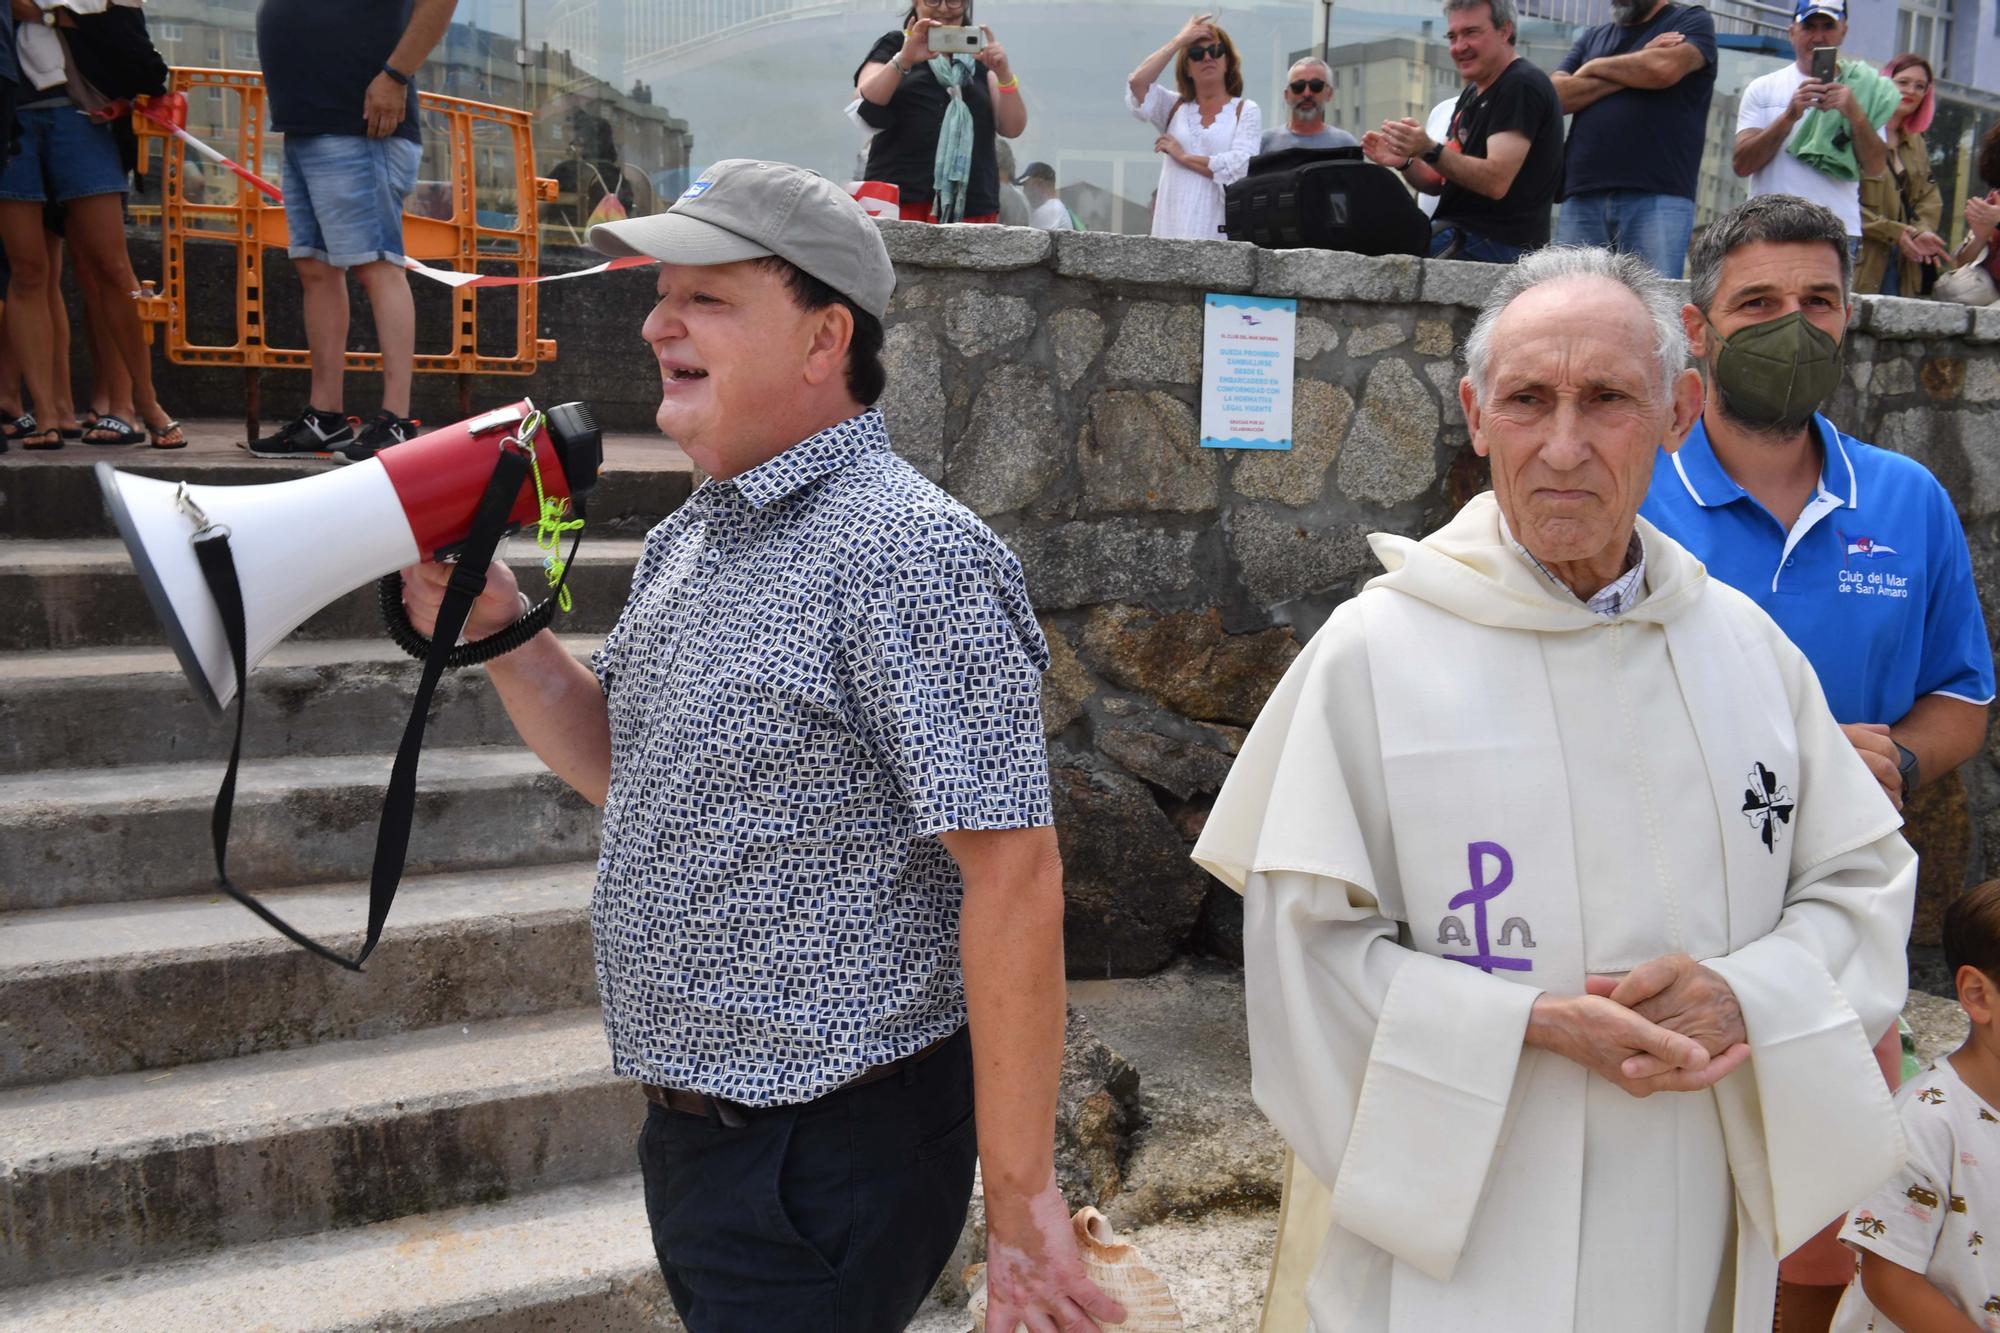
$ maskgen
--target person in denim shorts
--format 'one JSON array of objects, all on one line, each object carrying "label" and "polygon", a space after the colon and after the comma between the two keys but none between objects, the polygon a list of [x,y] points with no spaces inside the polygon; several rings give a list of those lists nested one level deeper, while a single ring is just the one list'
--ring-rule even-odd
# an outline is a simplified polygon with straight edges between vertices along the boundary
[{"label": "person in denim shorts", "polygon": [[[5,428],[8,437],[25,449],[60,449],[65,426],[74,434],[74,417],[64,420],[60,406],[71,399],[66,386],[58,383],[48,287],[58,280],[44,236],[44,207],[52,202],[65,208],[65,236],[79,274],[104,293],[130,294],[137,286],[125,240],[124,198],[128,178],[109,124],[88,118],[68,94],[65,47],[48,20],[69,23],[68,12],[49,0],[33,0],[44,21],[20,23],[14,50],[21,77],[16,112],[20,134],[19,152],[0,171],[0,242],[12,263],[6,298],[6,328],[35,409],[50,420],[24,414]],[[108,337],[132,378],[134,404],[153,446],[183,448],[186,436],[155,396],[148,345],[135,303],[123,295],[102,303]],[[114,443],[129,443],[138,432],[128,430]]]},{"label": "person in denim shorts", "polygon": [[[250,453],[265,458],[328,457],[344,462],[367,458],[417,432],[409,413],[415,337],[414,307],[404,265],[402,203],[416,185],[421,154],[414,75],[449,25],[455,0],[355,0],[336,6],[320,0],[263,0],[257,15],[258,44],[272,126],[284,134],[283,186],[291,256],[301,281],[312,380],[308,400],[299,416],[274,434],[251,442]],[[348,271],[366,291],[373,311],[383,368],[382,406],[357,431],[344,410],[344,374],[349,325]]]}]

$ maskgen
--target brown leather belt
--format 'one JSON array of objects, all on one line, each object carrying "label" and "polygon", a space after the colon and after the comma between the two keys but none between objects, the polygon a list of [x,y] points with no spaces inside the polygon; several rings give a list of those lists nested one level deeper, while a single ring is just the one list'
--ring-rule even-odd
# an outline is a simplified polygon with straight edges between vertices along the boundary
[{"label": "brown leather belt", "polygon": [[[642,1083],[640,1087],[649,1101],[669,1111],[710,1119],[728,1128],[742,1128],[761,1108],[753,1108],[709,1094]],[[872,1067],[822,1096],[829,1097],[880,1081],[920,1064],[958,1034],[954,1034],[937,1040],[912,1054],[884,1064]]]}]

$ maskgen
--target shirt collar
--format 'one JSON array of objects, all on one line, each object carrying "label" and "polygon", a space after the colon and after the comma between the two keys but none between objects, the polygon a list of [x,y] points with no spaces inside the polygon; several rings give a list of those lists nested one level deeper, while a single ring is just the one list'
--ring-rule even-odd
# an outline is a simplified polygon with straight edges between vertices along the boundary
[{"label": "shirt collar", "polygon": [[[1578,598],[1589,610],[1605,618],[1615,618],[1638,603],[1643,592],[1645,567],[1645,548],[1639,528],[1635,525],[1626,553],[1628,567],[1624,573],[1586,600]],[[1575,592],[1514,537],[1503,513],[1500,517],[1500,532],[1514,551],[1563,593],[1574,598]]]},{"label": "shirt collar", "polygon": [[[1699,421],[1681,448],[1669,456],[1689,497],[1699,506],[1706,508],[1723,506],[1748,496],[1748,492],[1732,479],[1716,458],[1703,421]],[[1844,496],[1844,507],[1859,508],[1858,479],[1847,450],[1844,436],[1823,416],[1815,413],[1810,423],[1822,447],[1822,469],[1817,489],[1837,497]]]},{"label": "shirt collar", "polygon": [[864,453],[890,447],[886,427],[880,410],[873,407],[816,433],[765,462],[742,473],[722,484],[734,488],[753,508],[762,509],[801,490],[816,481],[836,471]]}]

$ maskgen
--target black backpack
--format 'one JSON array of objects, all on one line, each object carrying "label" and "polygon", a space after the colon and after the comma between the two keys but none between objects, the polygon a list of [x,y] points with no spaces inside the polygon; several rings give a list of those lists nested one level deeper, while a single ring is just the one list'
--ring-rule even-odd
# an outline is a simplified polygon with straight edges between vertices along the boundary
[{"label": "black backpack", "polygon": [[1359,147],[1323,149],[1295,147],[1251,158],[1246,176],[1226,187],[1224,230],[1229,239],[1252,242],[1266,248],[1325,248],[1376,256],[1395,254],[1422,256],[1428,252],[1432,226],[1394,171],[1367,160]]},{"label": "black backpack", "polygon": [[74,71],[106,99],[119,100],[166,93],[169,67],[152,43],[141,8],[113,3],[100,13],[72,15],[73,25],[58,28]]}]

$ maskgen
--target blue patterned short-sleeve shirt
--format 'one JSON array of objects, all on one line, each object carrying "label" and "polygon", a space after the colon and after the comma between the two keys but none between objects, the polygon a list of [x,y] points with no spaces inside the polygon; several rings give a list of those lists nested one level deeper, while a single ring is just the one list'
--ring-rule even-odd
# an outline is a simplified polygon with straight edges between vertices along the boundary
[{"label": "blue patterned short-sleeve shirt", "polygon": [[599,983],[615,1069],[630,1077],[764,1107],[805,1101],[954,1032],[966,1019],[958,940],[962,879],[938,832],[1039,826],[1053,822],[1038,687],[1049,657],[1015,558],[981,521],[891,451],[880,413],[870,409],[725,482],[710,481],[648,536],[625,610],[593,662],[608,701],[613,755],[592,917]]}]

